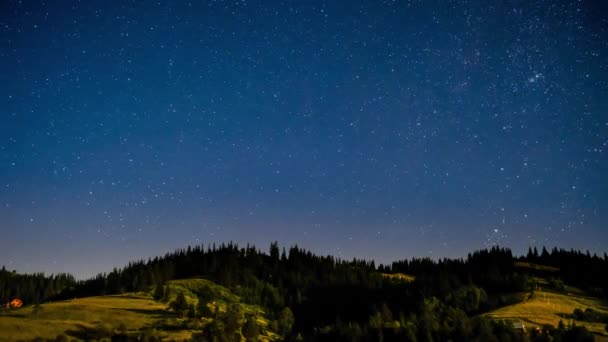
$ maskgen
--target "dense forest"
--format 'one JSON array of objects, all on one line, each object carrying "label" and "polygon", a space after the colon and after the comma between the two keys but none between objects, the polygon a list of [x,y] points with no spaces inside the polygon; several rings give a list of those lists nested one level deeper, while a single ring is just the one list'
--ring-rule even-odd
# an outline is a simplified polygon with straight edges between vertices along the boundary
[{"label": "dense forest", "polygon": [[[132,262],[125,267],[82,281],[75,281],[72,276],[63,274],[46,277],[42,274],[21,275],[3,268],[0,272],[0,300],[4,303],[18,296],[28,304],[79,297],[154,290],[154,295],[160,299],[164,296],[164,285],[168,280],[201,277],[211,280],[231,289],[247,302],[262,306],[275,323],[275,327],[286,340],[346,341],[472,341],[517,341],[521,340],[548,341],[593,340],[583,327],[548,327],[524,336],[509,323],[492,321],[481,317],[480,313],[521,300],[518,294],[534,289],[533,276],[547,271],[556,284],[566,283],[584,289],[603,299],[608,298],[608,258],[570,250],[530,250],[526,256],[514,257],[509,249],[496,247],[471,253],[466,258],[433,260],[428,258],[417,258],[376,266],[373,261],[337,259],[331,256],[319,256],[296,246],[282,250],[275,241],[267,254],[252,246],[241,248],[233,244],[188,247],[153,259]],[[228,341],[235,334],[225,330],[231,324],[225,324],[220,328],[209,329],[210,333],[195,337],[201,340]],[[178,301],[170,304],[174,311],[193,318],[203,313]],[[550,266],[556,270],[523,268],[515,266],[519,262]],[[414,281],[406,281],[390,275],[406,274],[413,277]],[[236,326],[243,331],[256,327]],[[204,313],[219,318],[220,313]]]},{"label": "dense forest", "polygon": [[0,270],[0,303],[4,304],[14,298],[20,298],[26,303],[34,305],[54,299],[59,298],[66,289],[72,288],[77,285],[74,277],[68,274],[62,274],[46,276],[42,273],[30,274],[19,274],[15,271],[9,271],[3,266]]}]

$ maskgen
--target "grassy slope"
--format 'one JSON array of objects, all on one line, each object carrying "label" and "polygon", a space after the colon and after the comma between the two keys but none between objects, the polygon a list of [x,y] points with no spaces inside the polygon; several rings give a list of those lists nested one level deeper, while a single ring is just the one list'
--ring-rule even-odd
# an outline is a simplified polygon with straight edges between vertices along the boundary
[{"label": "grassy slope", "polygon": [[154,301],[146,297],[130,296],[104,296],[102,297],[91,297],[53,303],[43,304],[37,314],[32,306],[1,315],[0,321],[0,340],[12,341],[19,340],[30,340],[37,337],[48,338],[54,338],[58,335],[80,331],[84,328],[95,328],[103,325],[110,329],[116,329],[123,323],[131,329],[139,329],[152,323],[163,315],[166,305]]},{"label": "grassy slope", "polygon": [[[208,305],[213,312],[218,305],[220,311],[225,311],[228,304],[238,303],[246,314],[252,314],[256,316],[258,324],[262,327],[262,330],[267,330],[269,321],[265,316],[264,310],[259,306],[241,303],[239,297],[226,288],[205,279],[188,279],[184,280],[170,281],[171,289],[170,300],[174,300],[180,293],[183,293],[188,302],[196,305],[197,301],[197,292],[202,291],[210,293],[215,300]],[[271,331],[267,331],[260,337],[260,341],[274,341],[280,337]]]},{"label": "grassy slope", "polygon": [[515,262],[514,265],[518,268],[528,269],[532,270],[541,271],[553,272],[554,273],[559,272],[559,268],[554,267],[545,265],[536,264],[528,262]]},{"label": "grassy slope", "polygon": [[[39,337],[47,339],[53,339],[60,334],[66,334],[72,336],[86,328],[98,328],[102,326],[114,332],[123,324],[131,331],[155,327],[161,323],[166,326],[179,327],[182,321],[172,313],[167,310],[167,304],[153,301],[149,293],[91,297],[44,304],[37,310],[30,306],[0,315],[0,341],[30,340]],[[241,303],[239,298],[227,289],[210,281],[202,279],[188,279],[169,282],[172,300],[182,291],[190,303],[197,304],[196,294],[200,291],[209,291],[216,300],[213,304],[219,306],[220,311],[225,310],[227,304],[239,303],[245,312],[255,314],[261,326],[266,327],[269,323],[260,307]],[[170,331],[164,331],[160,334],[168,339],[182,340],[190,338],[192,331],[174,328]],[[271,341],[277,339],[278,335],[268,332],[260,339],[264,341]]]},{"label": "grassy slope", "polygon": [[411,282],[415,281],[415,277],[411,275],[409,275],[402,273],[382,273],[382,276],[385,277],[395,280],[398,280],[406,282]]},{"label": "grassy slope", "polygon": [[[552,292],[538,291],[530,299],[524,302],[501,308],[487,314],[487,316],[497,319],[501,319],[523,321],[529,326],[539,326],[546,324],[557,326],[560,320],[563,320],[565,324],[569,323],[572,312],[577,308],[584,310],[588,308],[603,312],[608,313],[608,307],[602,305],[599,300],[581,295],[577,293],[571,292],[565,294]],[[592,323],[573,320],[577,325],[583,325],[593,332],[597,334],[598,340],[604,341],[608,341],[608,336],[605,331],[605,325],[600,323]]]}]

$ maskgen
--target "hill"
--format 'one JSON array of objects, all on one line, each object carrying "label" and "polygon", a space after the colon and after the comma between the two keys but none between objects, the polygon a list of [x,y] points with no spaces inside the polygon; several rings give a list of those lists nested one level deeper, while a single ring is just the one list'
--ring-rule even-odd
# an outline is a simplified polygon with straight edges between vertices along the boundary
[{"label": "hill", "polygon": [[110,332],[118,331],[122,325],[127,326],[131,329],[141,329],[152,324],[158,320],[167,316],[166,305],[154,301],[146,296],[124,294],[126,295],[90,297],[43,304],[38,307],[31,306],[18,310],[3,313],[0,320],[0,340],[8,341],[29,340],[36,338],[52,339],[63,334],[74,337],[85,337],[87,330],[91,335],[95,330],[101,334],[105,331]]},{"label": "hill", "polygon": [[263,310],[258,306],[242,303],[239,297],[224,287],[205,279],[170,280],[167,284],[171,295],[166,302],[159,302],[152,299],[152,292],[145,292],[115,295],[87,297],[43,304],[39,306],[31,306],[18,310],[0,313],[0,341],[12,341],[41,339],[52,340],[59,336],[81,340],[101,338],[106,338],[119,334],[136,337],[144,335],[149,336],[156,336],[169,340],[189,340],[193,333],[200,332],[202,327],[214,319],[201,319],[201,326],[188,325],[188,319],[180,318],[168,308],[167,302],[174,301],[179,294],[183,294],[191,304],[197,305],[197,294],[204,291],[211,299],[213,311],[217,305],[219,312],[225,312],[230,304],[237,304],[247,314],[254,315],[262,329],[260,341],[273,341],[277,339],[277,335],[268,329],[269,322]]},{"label": "hill", "polygon": [[[0,329],[0,338],[15,339],[23,331],[28,331],[24,338],[36,338],[35,332],[51,339],[56,332],[81,339],[113,336],[119,339],[144,335],[175,339],[192,339],[204,341],[240,341],[246,336],[253,340],[351,341],[472,341],[519,340],[522,332],[504,319],[526,320],[541,327],[541,331],[531,330],[528,335],[530,342],[551,340],[560,341],[594,339],[589,329],[601,336],[602,323],[608,323],[604,308],[594,298],[608,299],[608,258],[575,251],[543,249],[541,253],[530,250],[526,257],[514,257],[510,249],[495,247],[470,253],[466,258],[433,260],[428,258],[414,258],[377,266],[372,260],[343,260],[330,256],[320,256],[295,246],[281,250],[277,243],[272,243],[267,253],[248,245],[245,249],[232,244],[187,247],[161,257],[132,262],[125,266],[83,281],[76,281],[70,276],[23,275],[0,268],[0,302],[6,303],[16,298],[22,299],[26,307],[20,310],[5,312]],[[548,291],[554,294],[553,303],[579,302],[581,306],[562,304],[549,314],[538,296]],[[578,325],[555,326],[560,315],[565,318],[569,313]],[[36,302],[46,303],[36,308]]]},{"label": "hill", "polygon": [[571,289],[571,291],[562,293],[551,291],[537,291],[530,293],[526,300],[522,302],[497,309],[486,314],[485,316],[493,319],[510,321],[511,322],[522,322],[529,328],[541,328],[545,325],[558,326],[560,320],[565,324],[573,324],[586,327],[591,332],[595,334],[597,341],[608,341],[608,332],[605,330],[606,324],[601,322],[592,322],[575,319],[577,318],[572,313],[577,309],[584,311],[590,309],[603,314],[608,314],[608,308],[597,298],[586,296],[579,290],[575,289]]}]

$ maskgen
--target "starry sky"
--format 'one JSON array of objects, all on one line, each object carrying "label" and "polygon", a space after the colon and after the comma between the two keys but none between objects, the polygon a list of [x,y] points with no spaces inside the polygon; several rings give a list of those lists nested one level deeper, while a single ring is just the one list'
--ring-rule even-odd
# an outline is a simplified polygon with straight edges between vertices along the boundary
[{"label": "starry sky", "polygon": [[500,244],[522,254],[531,245],[582,249],[602,253],[608,249],[608,3],[601,1],[374,1],[7,1],[0,2],[0,263],[22,272],[69,272],[81,278],[192,244],[233,241],[266,249],[274,239],[283,245],[297,244],[318,253],[347,258],[372,258],[382,263],[409,257],[460,257],[473,250]]}]

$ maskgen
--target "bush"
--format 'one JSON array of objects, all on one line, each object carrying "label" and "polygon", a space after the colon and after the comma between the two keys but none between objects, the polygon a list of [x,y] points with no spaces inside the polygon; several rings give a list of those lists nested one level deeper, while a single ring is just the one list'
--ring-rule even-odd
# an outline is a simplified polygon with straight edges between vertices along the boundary
[{"label": "bush", "polygon": [[258,338],[260,334],[260,328],[256,320],[256,317],[250,314],[247,318],[245,323],[242,329],[242,332],[247,342],[253,342],[258,341]]},{"label": "bush", "polygon": [[207,325],[203,331],[203,340],[210,341],[225,341],[226,339],[225,327],[223,323],[216,318],[214,321]]},{"label": "bush", "polygon": [[203,332],[193,332],[191,337],[190,342],[206,342],[205,336]]},{"label": "bush", "polygon": [[101,325],[95,328],[87,328],[83,330],[80,337],[78,338],[81,338],[85,340],[96,340],[108,338],[112,336],[113,335],[113,331],[108,326],[104,325]]},{"label": "bush", "polygon": [[150,329],[143,330],[139,337],[139,341],[144,342],[154,342],[161,341],[161,338],[157,335],[155,331]]},{"label": "bush", "polygon": [[61,334],[57,336],[54,341],[57,342],[68,342],[70,340],[68,336],[64,334]]},{"label": "bush", "polygon": [[281,312],[279,316],[278,323],[279,334],[283,336],[285,336],[290,332],[291,332],[293,325],[295,321],[295,318],[291,310],[287,307],[285,307]]},{"label": "bush", "polygon": [[111,337],[111,342],[129,342],[130,340],[128,335],[124,334],[116,334]]},{"label": "bush", "polygon": [[581,326],[573,326],[565,332],[563,336],[565,341],[576,341],[585,342],[589,341],[590,342],[595,341],[594,335],[588,331],[585,327]]},{"label": "bush", "polygon": [[453,292],[449,299],[450,304],[454,306],[462,309],[468,313],[473,313],[479,311],[480,306],[484,305],[487,301],[488,297],[485,291],[481,288],[477,287],[473,285],[465,286]]},{"label": "bush", "polygon": [[572,316],[577,320],[589,322],[600,323],[608,323],[608,314],[603,313],[592,309],[588,308],[583,311],[580,309],[575,309]]},{"label": "bush", "polygon": [[236,304],[229,305],[225,314],[223,318],[225,325],[226,333],[231,335],[235,333],[240,333],[240,328],[243,322],[243,312],[241,306]]},{"label": "bush", "polygon": [[192,319],[196,317],[196,310],[194,305],[192,304],[191,303],[188,307],[188,312],[187,314],[188,318]]},{"label": "bush", "polygon": [[187,301],[183,293],[181,293],[177,296],[176,300],[170,303],[170,308],[175,311],[178,316],[183,318],[186,314],[189,308],[189,306]]},{"label": "bush", "polygon": [[211,300],[208,295],[204,294],[205,293],[201,293],[198,295],[197,316],[200,317],[213,317],[213,311],[209,308],[208,304]]},{"label": "bush", "polygon": [[155,291],[153,295],[154,300],[159,301],[161,301],[164,297],[165,299],[165,293],[164,286],[162,285],[157,285],[155,289]]},{"label": "bush", "polygon": [[168,285],[164,287],[164,295],[163,300],[164,302],[168,302],[170,299],[171,293],[171,289]]},{"label": "bush", "polygon": [[563,291],[565,290],[565,286],[562,280],[560,279],[554,278],[550,278],[552,279],[549,279],[549,286],[559,291]]}]

